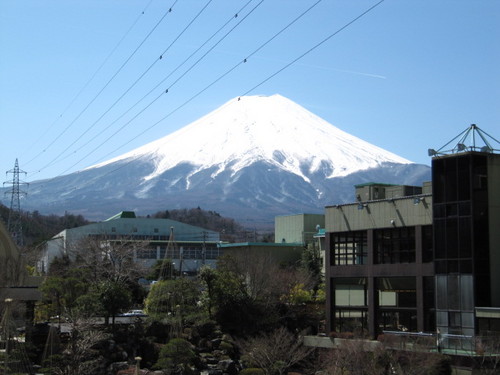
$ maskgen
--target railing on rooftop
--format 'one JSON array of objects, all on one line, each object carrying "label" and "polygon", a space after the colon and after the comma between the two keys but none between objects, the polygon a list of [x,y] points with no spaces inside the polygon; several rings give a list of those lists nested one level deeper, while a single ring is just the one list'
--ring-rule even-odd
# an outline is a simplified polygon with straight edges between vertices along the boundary
[{"label": "railing on rooftop", "polygon": [[437,156],[471,151],[480,152],[495,153],[500,152],[500,149],[493,146],[495,144],[500,145],[499,141],[479,128],[476,124],[472,124],[472,125],[439,149],[438,150],[432,149],[428,149],[428,156]]},{"label": "railing on rooftop", "polygon": [[500,335],[496,332],[489,335],[476,336],[415,332],[389,331],[383,331],[383,336],[379,337],[379,341],[383,342],[387,346],[394,349],[404,350],[425,351],[433,351],[448,354],[471,356],[500,356]]}]

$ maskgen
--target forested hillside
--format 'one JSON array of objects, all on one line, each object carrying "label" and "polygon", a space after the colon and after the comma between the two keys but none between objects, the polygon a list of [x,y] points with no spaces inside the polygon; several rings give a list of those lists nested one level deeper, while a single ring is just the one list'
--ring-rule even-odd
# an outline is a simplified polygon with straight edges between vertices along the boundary
[{"label": "forested hillside", "polygon": [[[209,210],[209,212],[198,207],[197,208],[185,209],[179,209],[160,211],[152,215],[153,218],[165,218],[201,227],[205,229],[219,232],[221,236],[221,240],[230,242],[257,241],[257,234],[251,231],[247,231],[244,227],[233,219],[221,216],[218,212]],[[260,240],[266,240],[266,238],[261,235]]]},{"label": "forested hillside", "polygon": [[[214,211],[207,211],[199,208],[167,210],[158,212],[147,216],[153,218],[166,218],[177,221],[211,230],[216,231],[221,233],[221,240],[233,242],[236,241],[255,241],[257,236],[256,233],[246,231],[244,227],[238,223],[233,219],[224,217]],[[36,211],[31,212],[22,211],[22,226],[25,246],[31,246],[36,245],[52,237],[63,230],[89,224],[90,222],[81,215],[74,215],[67,212],[64,216],[50,215],[43,215]],[[9,212],[9,208],[0,203],[0,218],[7,227]]]},{"label": "forested hillside", "polygon": [[[75,215],[67,213],[63,216],[58,216],[53,214],[49,215],[43,215],[36,211],[31,212],[23,211],[21,215],[23,235],[25,245],[29,246],[38,244],[50,238],[64,229],[76,227],[90,223],[82,215]],[[0,205],[0,217],[4,224],[7,226],[9,215],[9,208],[1,204]]]}]

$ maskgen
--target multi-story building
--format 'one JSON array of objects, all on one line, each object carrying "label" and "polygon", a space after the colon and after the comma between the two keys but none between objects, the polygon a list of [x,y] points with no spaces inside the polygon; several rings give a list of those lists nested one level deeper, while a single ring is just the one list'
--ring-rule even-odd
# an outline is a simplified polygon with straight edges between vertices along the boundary
[{"label": "multi-story building", "polygon": [[305,246],[316,243],[314,236],[318,231],[318,229],[324,227],[325,219],[324,214],[296,214],[292,215],[275,216],[275,243],[288,243],[301,244]]},{"label": "multi-story building", "polygon": [[[434,269],[432,261],[432,197],[426,185],[423,191],[414,187],[379,184],[365,184],[356,186],[356,197],[360,196],[355,203],[326,207],[325,245],[326,249],[327,322],[328,331],[348,331],[358,333],[368,333],[374,337],[383,330],[424,331],[433,330],[435,326],[432,312],[434,307]],[[408,190],[422,193],[409,197],[405,195]],[[375,192],[379,198],[374,198]]]},{"label": "multi-story building", "polygon": [[[353,203],[327,207],[325,228],[327,303],[327,331],[365,332],[374,337],[385,331],[433,332],[438,334],[443,347],[452,346],[462,339],[500,331],[500,225],[500,155],[490,145],[480,148],[474,146],[468,147],[461,142],[451,152],[437,152],[432,149],[432,183],[427,183],[422,187],[397,186],[385,184],[365,184],[356,186],[356,199]],[[470,130],[474,132],[479,130],[474,126]]]},{"label": "multi-story building", "polygon": [[104,221],[83,226],[64,230],[46,242],[38,266],[40,272],[46,272],[50,264],[55,257],[67,256],[72,257],[82,241],[98,241],[103,248],[112,244],[126,244],[130,252],[130,257],[148,267],[153,265],[157,260],[168,259],[173,262],[173,266],[177,271],[191,273],[196,272],[203,264],[214,265],[220,253],[220,236],[218,232],[168,219],[137,218],[134,212],[124,211]]}]

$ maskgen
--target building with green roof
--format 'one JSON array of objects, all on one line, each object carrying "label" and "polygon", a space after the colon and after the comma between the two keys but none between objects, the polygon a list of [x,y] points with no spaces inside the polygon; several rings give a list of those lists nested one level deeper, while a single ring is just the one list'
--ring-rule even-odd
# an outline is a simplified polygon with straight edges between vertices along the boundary
[{"label": "building with green roof", "polygon": [[38,262],[38,269],[41,273],[45,273],[53,260],[57,257],[67,256],[71,258],[75,256],[76,249],[82,241],[97,240],[103,243],[127,243],[130,248],[130,257],[148,267],[162,259],[171,259],[178,272],[189,273],[195,273],[202,264],[214,265],[220,251],[220,236],[217,232],[169,219],[164,219],[137,217],[133,211],[123,211],[103,221],[65,230],[59,233],[46,242],[41,257]]}]

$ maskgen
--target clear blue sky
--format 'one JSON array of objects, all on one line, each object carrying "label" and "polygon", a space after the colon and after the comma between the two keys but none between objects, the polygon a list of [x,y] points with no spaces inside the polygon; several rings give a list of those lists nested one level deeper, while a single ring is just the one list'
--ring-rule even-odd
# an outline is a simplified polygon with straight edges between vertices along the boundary
[{"label": "clear blue sky", "polygon": [[[334,34],[378,2],[361,0],[323,0],[271,41],[266,43],[288,24],[314,4],[314,0],[120,0],[1,0],[0,5],[0,138],[0,173],[12,169],[17,157],[27,182],[70,173],[125,152],[177,130],[233,98],[247,93],[269,95],[277,93],[289,98],[345,131],[417,163],[430,164],[427,149],[441,147],[472,123],[499,139],[500,133],[500,0],[386,0],[355,22]],[[134,105],[165,78],[153,93]],[[304,57],[282,70],[305,52]],[[213,39],[206,41],[218,30]],[[193,57],[181,65],[193,53]]]}]

